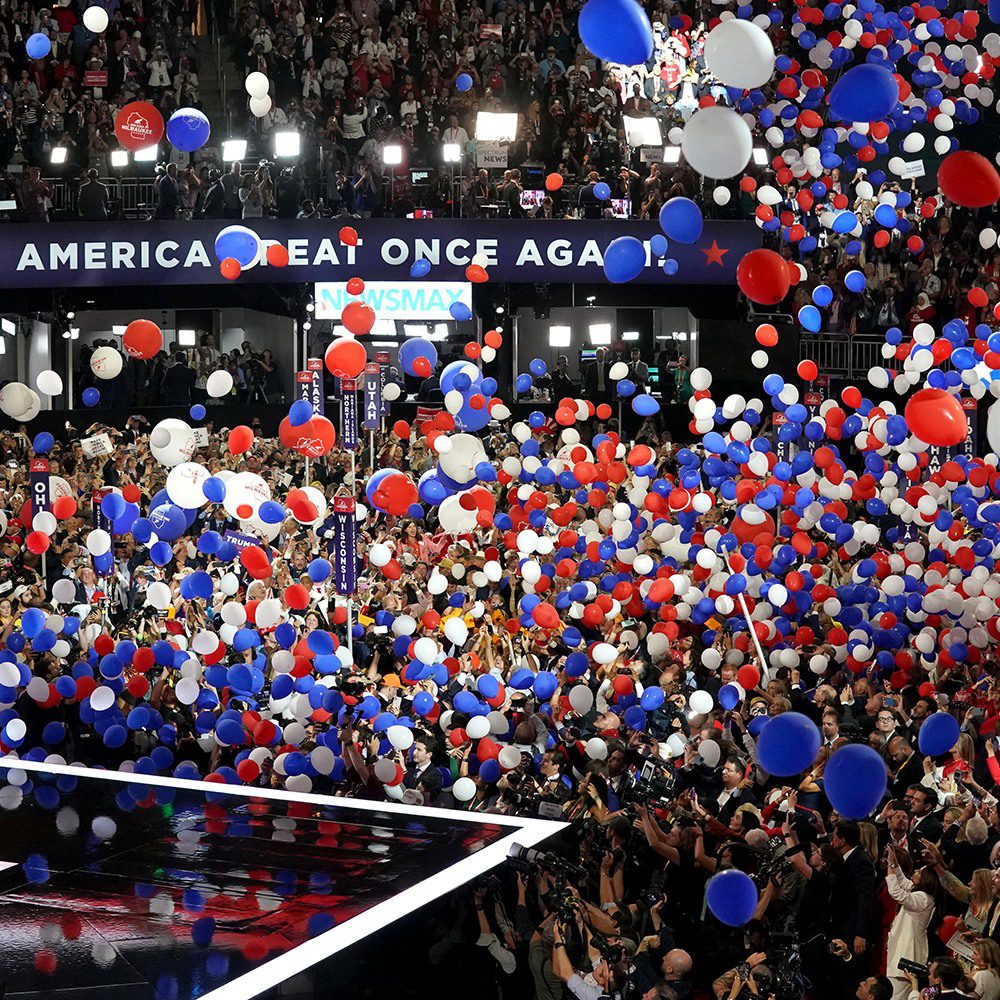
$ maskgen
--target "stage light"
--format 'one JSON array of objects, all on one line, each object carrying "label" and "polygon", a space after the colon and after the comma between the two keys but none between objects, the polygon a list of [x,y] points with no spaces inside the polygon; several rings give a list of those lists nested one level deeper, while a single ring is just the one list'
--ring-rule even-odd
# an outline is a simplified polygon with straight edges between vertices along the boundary
[{"label": "stage light", "polygon": [[274,156],[282,158],[291,158],[300,156],[300,145],[301,147],[300,134],[296,131],[282,131],[274,133]]},{"label": "stage light", "polygon": [[0,328],[5,335],[15,336],[17,332],[17,327],[15,322],[5,317],[0,320]]},{"label": "stage light", "polygon": [[610,323],[600,323],[589,325],[589,332],[590,342],[596,346],[609,346],[611,343],[611,333],[612,329]]},{"label": "stage light", "polygon": [[66,312],[66,319],[71,320],[75,319],[75,311],[71,310],[70,310]]},{"label": "stage light", "polygon": [[766,166],[768,162],[768,155],[767,150],[761,147],[753,147],[753,160],[756,166]]},{"label": "stage light", "polygon": [[639,341],[639,331],[627,331],[622,333],[622,341]]},{"label": "stage light", "polygon": [[305,307],[306,311],[310,313],[314,312],[315,308],[314,302],[310,300],[306,303]]},{"label": "stage light", "polygon": [[477,115],[475,137],[477,141],[511,142],[516,138],[518,125],[518,113],[499,113],[479,111]]},{"label": "stage light", "polygon": [[627,145],[634,147],[649,146],[659,146],[663,144],[659,121],[653,117],[643,117],[643,118],[624,116],[623,120],[626,136]]},{"label": "stage light", "polygon": [[110,165],[114,168],[124,168],[128,166],[129,160],[129,156],[128,151],[121,149],[111,150],[110,157]]},{"label": "stage light", "polygon": [[549,327],[549,347],[569,347],[571,343],[571,339],[572,331],[570,326],[560,325],[553,325]]},{"label": "stage light", "polygon": [[461,161],[462,152],[460,144],[456,143],[443,143],[443,160],[447,163],[456,163]]},{"label": "stage light", "polygon": [[155,162],[158,158],[158,144],[134,151],[133,157],[135,162]]},{"label": "stage light", "polygon": [[668,164],[675,164],[679,162],[680,158],[680,147],[671,145],[663,148],[663,163]]},{"label": "stage light", "polygon": [[127,328],[125,325],[113,325],[112,330],[113,334],[120,337],[124,336],[124,334]]},{"label": "stage light", "polygon": [[177,334],[177,344],[181,347],[196,347],[196,331],[193,329],[178,329]]},{"label": "stage light", "polygon": [[222,159],[226,162],[233,162],[245,158],[247,149],[247,141],[243,139],[230,139],[222,141]]},{"label": "stage light", "polygon": [[403,150],[401,145],[397,144],[388,144],[382,147],[382,160],[384,165],[389,166],[397,166],[401,164],[403,160]]},{"label": "stage light", "polygon": [[304,331],[308,331],[312,329],[312,324],[310,320],[305,320],[302,324],[302,328]]},{"label": "stage light", "polygon": [[68,151],[66,147],[57,145],[51,148],[50,153],[50,163],[54,165],[60,165],[65,163],[67,159]]}]

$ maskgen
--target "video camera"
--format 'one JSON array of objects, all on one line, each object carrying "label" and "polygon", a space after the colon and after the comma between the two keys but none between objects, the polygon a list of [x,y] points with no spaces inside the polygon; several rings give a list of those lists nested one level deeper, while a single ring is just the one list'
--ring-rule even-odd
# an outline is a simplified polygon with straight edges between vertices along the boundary
[{"label": "video camera", "polygon": [[620,789],[619,799],[625,809],[636,803],[651,803],[667,804],[674,798],[677,779],[675,771],[670,763],[653,757],[641,757],[642,765],[638,774],[632,776],[629,782]]}]

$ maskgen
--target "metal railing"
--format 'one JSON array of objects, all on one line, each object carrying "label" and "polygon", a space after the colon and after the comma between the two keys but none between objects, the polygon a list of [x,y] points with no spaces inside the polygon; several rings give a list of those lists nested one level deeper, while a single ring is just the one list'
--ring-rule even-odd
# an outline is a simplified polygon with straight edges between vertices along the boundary
[{"label": "metal railing", "polygon": [[[109,197],[112,203],[108,214],[127,219],[141,219],[149,217],[154,205],[156,179],[152,177],[125,177],[109,176],[100,179],[109,190]],[[45,179],[51,191],[50,197],[53,219],[75,218],[78,214],[78,192],[81,182],[61,177],[50,177]]]},{"label": "metal railing", "polygon": [[865,377],[871,368],[880,367],[895,371],[901,370],[901,365],[893,358],[887,359],[883,357],[882,350],[885,340],[882,336],[870,334],[851,335],[836,333],[821,333],[817,334],[802,334],[799,343],[799,360],[809,359],[815,362],[821,375],[851,380]]}]

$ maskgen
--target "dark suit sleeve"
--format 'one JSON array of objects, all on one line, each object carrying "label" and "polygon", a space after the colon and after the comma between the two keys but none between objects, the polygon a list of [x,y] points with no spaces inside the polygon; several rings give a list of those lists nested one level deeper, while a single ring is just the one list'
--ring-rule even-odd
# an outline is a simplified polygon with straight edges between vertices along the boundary
[{"label": "dark suit sleeve", "polygon": [[875,878],[875,869],[871,862],[865,857],[857,861],[854,866],[854,923],[853,936],[868,937],[870,928],[874,900]]}]

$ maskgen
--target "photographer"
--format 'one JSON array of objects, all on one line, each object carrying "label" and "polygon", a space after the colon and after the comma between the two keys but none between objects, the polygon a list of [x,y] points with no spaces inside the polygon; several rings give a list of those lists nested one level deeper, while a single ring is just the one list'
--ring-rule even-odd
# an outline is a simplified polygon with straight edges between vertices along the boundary
[{"label": "photographer", "polygon": [[[581,974],[575,970],[567,952],[567,929],[562,920],[558,919],[553,924],[552,968],[556,975],[565,983],[567,988],[577,1000],[614,1000],[618,997],[619,975],[614,965],[593,946],[591,934],[579,917],[577,926],[582,932],[587,957],[594,961],[592,972]],[[586,982],[583,976],[589,976],[593,983]]]}]

